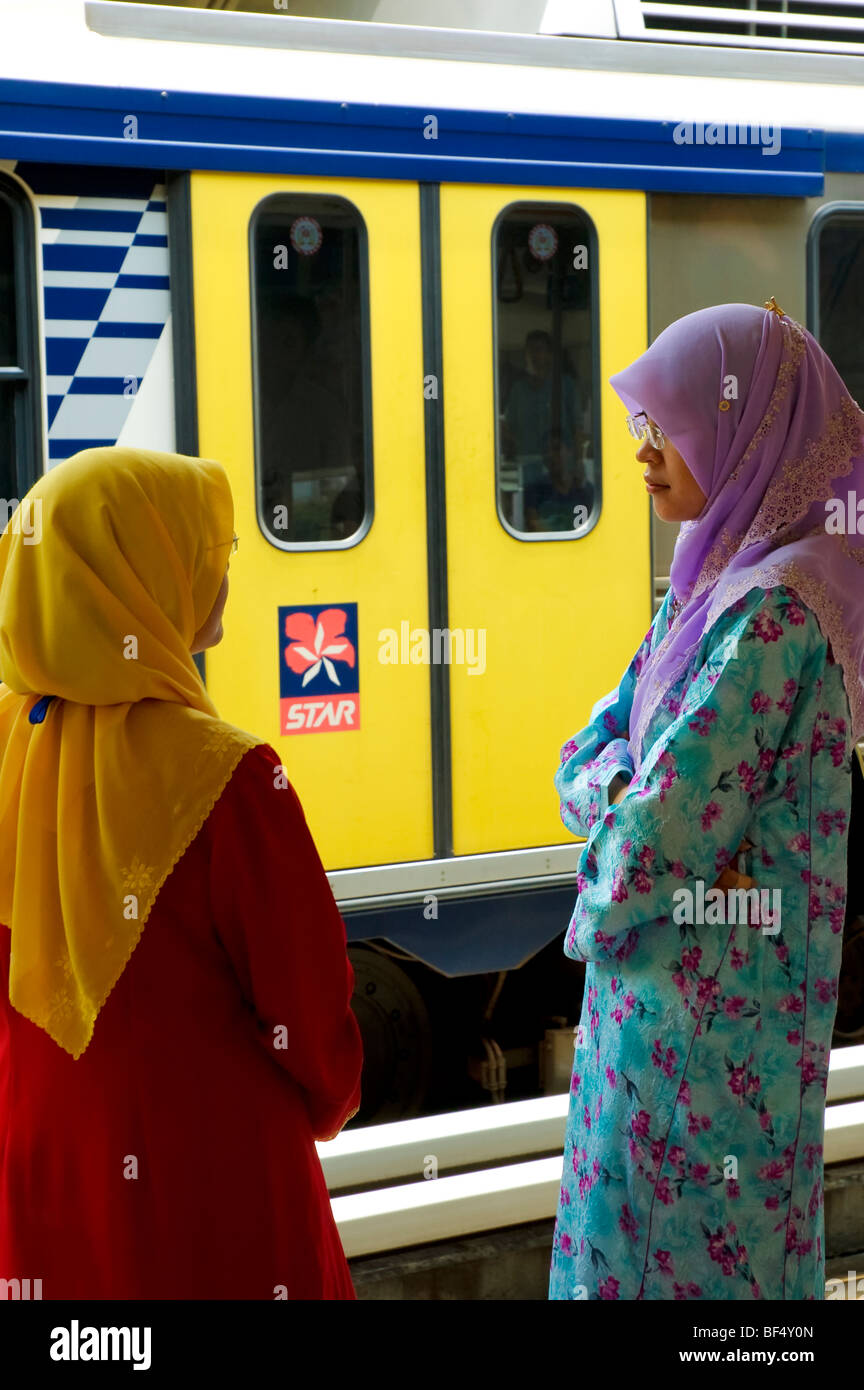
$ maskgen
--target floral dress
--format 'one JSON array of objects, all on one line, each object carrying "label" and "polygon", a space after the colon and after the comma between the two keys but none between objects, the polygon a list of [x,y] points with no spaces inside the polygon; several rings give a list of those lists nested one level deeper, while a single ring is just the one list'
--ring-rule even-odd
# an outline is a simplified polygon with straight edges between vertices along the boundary
[{"label": "floral dress", "polygon": [[[567,956],[587,962],[581,1020],[578,1027],[550,1279],[550,1299],[797,1300],[824,1299],[823,1143],[825,1095],[842,947],[852,750],[848,704],[841,673],[814,615],[787,586],[747,592],[704,636],[692,664],[654,712],[637,778],[626,740],[635,682],[649,652],[668,630],[674,602],[668,595],[617,691],[595,705],[590,723],[565,745],[555,782],[566,827],[587,839],[579,862],[577,902],[564,945]],[[755,881],[762,910],[751,896],[709,890],[732,860]],[[607,789],[616,772],[633,779],[622,802],[610,806]],[[754,847],[735,859],[744,838]]]}]

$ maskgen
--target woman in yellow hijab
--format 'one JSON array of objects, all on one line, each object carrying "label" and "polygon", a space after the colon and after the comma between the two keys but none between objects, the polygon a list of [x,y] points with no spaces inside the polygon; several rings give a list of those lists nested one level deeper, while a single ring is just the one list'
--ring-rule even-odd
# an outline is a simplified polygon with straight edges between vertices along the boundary
[{"label": "woman in yellow hijab", "polygon": [[314,1144],[336,1133],[358,1106],[362,1048],[350,1001],[353,979],[342,923],[299,803],[270,745],[220,719],[200,680],[191,654],[219,641],[233,538],[233,502],[224,469],[213,461],[118,448],[86,450],[50,470],[25,497],[0,540],[0,1183],[0,1279],[42,1279],[42,1298],[354,1298]]}]

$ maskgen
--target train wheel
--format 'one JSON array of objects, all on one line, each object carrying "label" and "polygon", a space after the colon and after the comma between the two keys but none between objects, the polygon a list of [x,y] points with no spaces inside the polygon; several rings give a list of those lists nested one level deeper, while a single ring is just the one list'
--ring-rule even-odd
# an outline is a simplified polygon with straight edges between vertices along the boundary
[{"label": "train wheel", "polygon": [[364,1048],[361,1107],[354,1124],[382,1123],[416,1116],[421,1112],[429,1090],[433,1058],[432,1028],[424,1000],[410,975],[388,956],[368,947],[350,946],[348,952],[355,974],[355,981],[352,1005],[360,1027]]}]

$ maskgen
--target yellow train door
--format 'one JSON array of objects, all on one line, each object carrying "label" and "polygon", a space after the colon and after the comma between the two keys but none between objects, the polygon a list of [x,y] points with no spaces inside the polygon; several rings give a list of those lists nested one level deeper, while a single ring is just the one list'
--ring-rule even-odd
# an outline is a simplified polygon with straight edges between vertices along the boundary
[{"label": "yellow train door", "polygon": [[586,721],[593,703],[616,684],[652,620],[649,507],[620,404],[607,379],[646,347],[645,196],[640,192],[458,185],[441,187],[440,206],[444,416],[453,850],[458,856],[565,842],[552,783],[560,747]]},{"label": "yellow train door", "polygon": [[232,482],[239,547],[232,559],[223,641],[207,654],[207,685],[223,717],[264,737],[274,746],[299,794],[327,869],[429,857],[433,854],[429,672],[422,664],[389,662],[403,619],[411,630],[427,622],[427,585],[419,197],[416,183],[369,180],[194,173],[191,189],[200,454],[222,461]]}]

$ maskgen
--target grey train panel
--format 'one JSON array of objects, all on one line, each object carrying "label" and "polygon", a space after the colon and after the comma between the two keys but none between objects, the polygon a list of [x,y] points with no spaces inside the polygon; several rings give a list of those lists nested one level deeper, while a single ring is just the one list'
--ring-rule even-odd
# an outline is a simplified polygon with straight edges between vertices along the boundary
[{"label": "grey train panel", "polygon": [[[805,324],[807,303],[806,264],[807,235],[814,215],[823,205],[837,201],[864,202],[864,174],[826,174],[824,195],[819,198],[785,199],[762,197],[652,194],[648,199],[648,327],[651,341],[675,319],[704,307],[723,302],[763,303],[772,293],[785,311]],[[652,511],[652,550],[656,597],[665,593],[678,526],[658,521]]]}]

